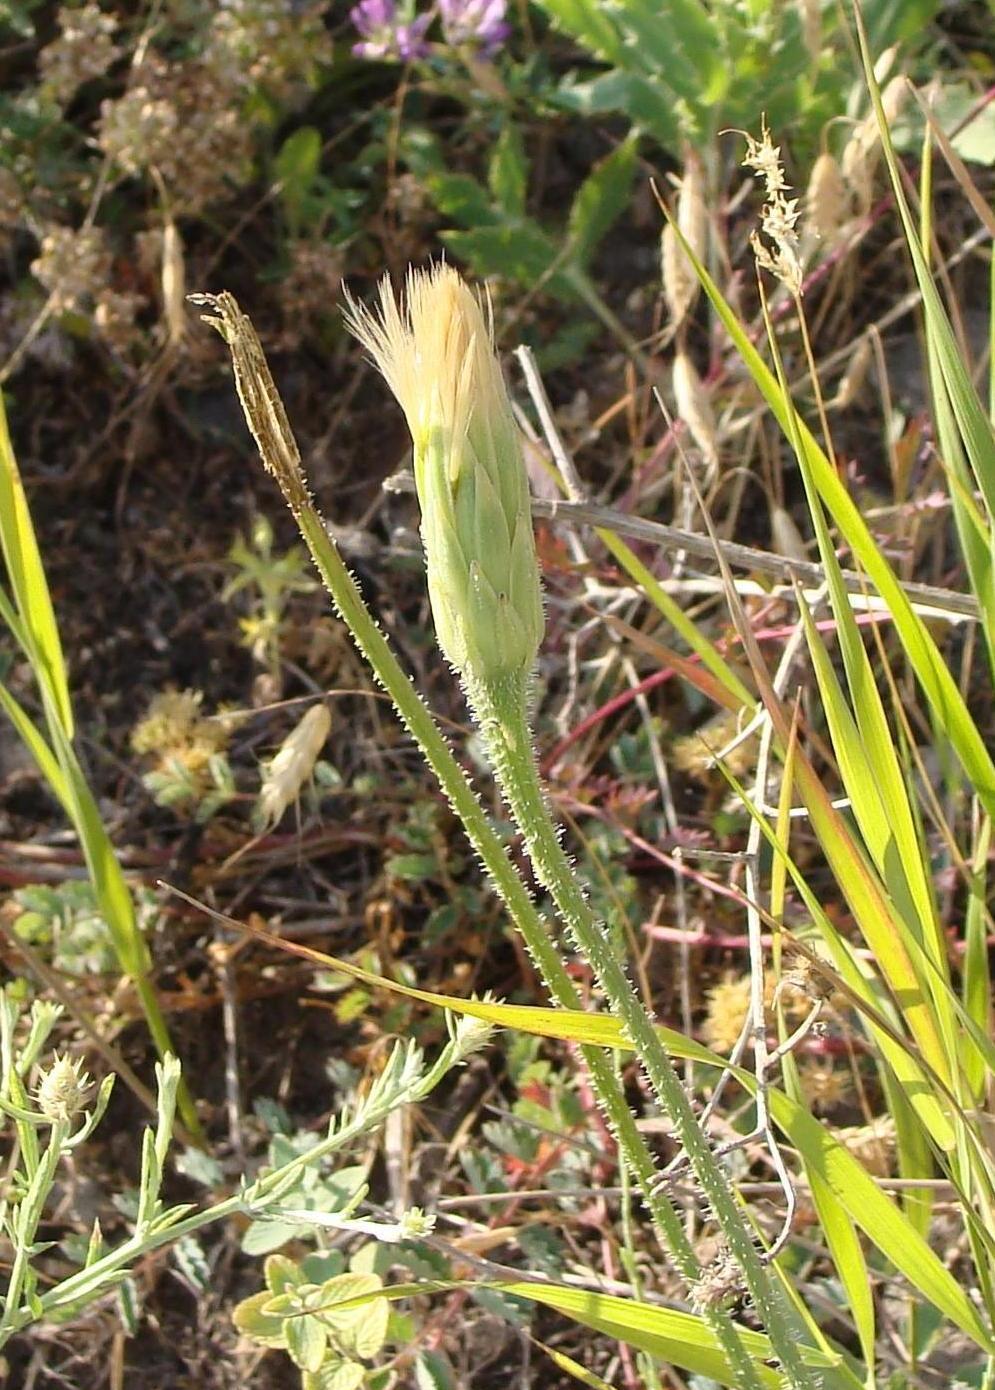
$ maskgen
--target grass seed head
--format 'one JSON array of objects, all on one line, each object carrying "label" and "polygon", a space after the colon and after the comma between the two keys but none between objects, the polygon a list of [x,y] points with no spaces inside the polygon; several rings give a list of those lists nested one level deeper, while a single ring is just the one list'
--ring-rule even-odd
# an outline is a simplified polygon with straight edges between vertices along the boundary
[{"label": "grass seed head", "polygon": [[256,818],[263,825],[274,826],[279,822],[289,805],[296,800],[305,781],[312,775],[316,761],[326,742],[331,728],[331,716],[326,704],[316,704],[310,708],[284,741],[268,766],[257,801]]},{"label": "grass seed head", "polygon": [[185,268],[183,243],[175,223],[171,219],[166,222],[163,233],[162,248],[161,284],[167,339],[170,344],[179,344],[186,334]]},{"label": "grass seed head", "polygon": [[849,209],[846,184],[838,161],[832,153],[824,151],[818,158],[813,166],[805,197],[805,213],[807,230],[828,246],[833,244],[848,221]]},{"label": "grass seed head", "polygon": [[801,294],[803,278],[800,260],[797,224],[800,214],[797,199],[788,199],[789,186],[786,181],[781,160],[781,149],[773,145],[768,128],[764,122],[760,141],[747,134],[747,152],[742,163],[753,170],[765,186],[765,203],[762,211],[760,232],[752,232],[750,239],[757,263],[775,276],[794,294]]},{"label": "grass seed head", "polygon": [[528,671],[534,662],[543,631],[543,616],[527,479],[521,445],[495,349],[490,315],[455,270],[442,263],[427,271],[409,272],[403,304],[397,302],[387,279],[382,283],[378,316],[349,301],[348,325],[370,353],[403,408],[413,440],[415,479],[421,513],[429,592],[440,648],[459,673],[470,681],[488,681]]},{"label": "grass seed head", "polygon": [[[664,293],[673,328],[679,327],[697,300],[700,289],[698,278],[672,226],[668,223],[664,229],[661,240],[661,264]],[[677,227],[698,259],[703,261],[707,255],[708,221],[702,163],[691,151],[687,157],[677,201]]]},{"label": "grass seed head", "polygon": [[675,356],[673,371],[673,387],[678,416],[685,422],[696,445],[709,468],[715,468],[718,463],[718,446],[716,425],[709,394],[687,353],[680,349]]}]

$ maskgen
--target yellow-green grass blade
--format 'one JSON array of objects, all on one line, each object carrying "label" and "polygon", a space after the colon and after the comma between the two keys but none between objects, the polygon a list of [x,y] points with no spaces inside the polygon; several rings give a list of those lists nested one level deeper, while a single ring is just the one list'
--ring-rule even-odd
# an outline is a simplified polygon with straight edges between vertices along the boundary
[{"label": "yellow-green grass blade", "polygon": [[60,764],[40,731],[20,704],[5,686],[0,683],[0,701],[11,722],[30,753],[49,787],[68,815],[72,816],[72,805],[66,779]]},{"label": "yellow-green grass blade", "polygon": [[541,1350],[559,1370],[593,1390],[616,1390],[612,1385],[594,1372],[582,1366],[571,1357],[551,1346],[532,1337],[532,1344]]},{"label": "yellow-green grass blade", "polygon": [[[986,809],[995,815],[995,762],[969,712],[961,692],[922,619],[914,611],[886,557],[881,553],[858,507],[804,421],[797,420],[798,446],[808,463],[819,495],[848,546],[887,606],[906,655],[937,718]],[[671,221],[707,295],[747,369],[786,437],[791,441],[795,415],[776,378],[761,357],[726,300],[675,224]]]},{"label": "yellow-green grass blade", "polygon": [[[279,950],[293,954],[371,987],[377,988],[439,1008],[448,1009],[493,1025],[533,1035],[593,1046],[631,1051],[631,1043],[620,1043],[621,1033],[617,1021],[607,1014],[529,1005],[512,1005],[490,1000],[458,999],[385,978],[342,959],[295,941],[286,940],[257,926],[214,914],[238,931],[249,934]],[[660,1036],[673,1056],[721,1068],[727,1064],[723,1057],[675,1030],[659,1027]],[[199,906],[174,888],[176,894]]]},{"label": "yellow-green grass blade", "polygon": [[72,821],[80,842],[99,908],[111,932],[116,954],[123,970],[134,978],[146,974],[151,964],[146,944],[137,924],[132,896],[93,797],[71,745],[56,723],[50,730],[55,745],[54,752],[63,776]]},{"label": "yellow-green grass blade", "polygon": [[922,299],[926,331],[934,346],[938,363],[949,394],[950,402],[971,468],[983,497],[990,517],[995,516],[995,433],[975,390],[968,368],[961,357],[953,331],[931,272],[907,198],[885,115],[861,16],[858,8],[855,12],[862,58],[897,208]]},{"label": "yellow-green grass blade", "polygon": [[[819,1175],[810,1171],[804,1156],[800,1155],[815,1209],[855,1325],[866,1365],[870,1368],[869,1390],[873,1390],[873,1367],[875,1363],[875,1306],[862,1245],[853,1222],[843,1205]],[[790,856],[791,815],[794,758],[797,746],[797,723],[796,719],[792,725],[784,760],[784,774],[779,794],[777,818],[772,832],[783,853],[773,857],[770,875],[770,912],[777,922],[783,921],[787,881],[786,861]],[[783,1057],[781,1065],[785,1093],[797,1104],[804,1105],[805,1099],[794,1054],[789,1051]],[[777,1020],[779,1043],[785,1043],[788,1031],[783,1013],[779,1006]],[[774,967],[780,976],[781,943],[779,933],[775,938]]]},{"label": "yellow-green grass blade", "polygon": [[[926,355],[934,424],[940,457],[948,475],[953,515],[970,583],[978,602],[991,671],[995,675],[995,569],[992,552],[993,539],[990,527],[972,496],[973,481],[939,361],[935,335],[928,332],[925,336]],[[931,242],[932,194],[932,142],[928,125],[923,138],[920,179],[921,241],[928,257]]]},{"label": "yellow-green grass blade", "polygon": [[[160,1058],[176,1051],[150,977],[151,958],[136,916],[134,902],[115,851],[70,740],[56,718],[49,718],[49,731],[54,747],[53,754],[61,773],[66,808],[80,842],[98,908],[109,929],[113,946],[122,971],[129,976],[136,990],[150,1035]],[[198,1140],[203,1132],[186,1083],[182,1079],[176,1095],[180,1113],[191,1135]]]},{"label": "yellow-green grass blade", "polygon": [[[660,1362],[732,1387],[736,1379],[710,1329],[698,1315],[608,1294],[538,1281],[478,1281],[437,1280],[389,1286],[335,1304],[338,1311],[361,1307],[378,1297],[394,1301],[460,1289],[495,1288],[506,1294],[553,1309],[580,1324],[651,1355]],[[804,1345],[800,1353],[807,1364],[822,1371],[825,1390],[863,1390],[863,1385],[839,1354]],[[756,1362],[761,1383],[772,1390],[782,1390],[781,1375],[762,1363],[772,1360],[771,1341],[763,1334],[736,1326],[744,1346]]]},{"label": "yellow-green grass blade", "polygon": [[[714,677],[725,692],[728,708],[754,707],[755,698],[736,671],[713,643],[665,590],[653,574],[621,536],[607,528],[595,528],[595,533],[624,571],[644,593],[666,621],[699,657],[703,667]],[[567,482],[558,469],[547,463],[545,469],[550,481],[568,496]]]},{"label": "yellow-green grass blade", "polygon": [[910,1222],[904,1212],[881,1191],[870,1174],[806,1108],[793,1103],[783,1092],[771,1091],[770,1100],[772,1119],[803,1156],[810,1172],[818,1176],[839,1199],[858,1226],[920,1293],[987,1352],[995,1349],[995,1340],[990,1329],[985,1326],[968,1294]]},{"label": "yellow-green grass blade", "polygon": [[[862,835],[883,884],[876,882],[875,905],[859,923],[877,924],[881,929],[865,938],[874,951],[879,969],[901,1005],[910,1029],[930,1063],[949,1085],[956,1070],[958,1057],[957,1028],[952,1010],[945,945],[937,923],[923,924],[922,912],[933,912],[930,886],[922,881],[922,850],[900,780],[887,799],[888,759],[870,751],[868,739],[862,738],[846,703],[824,645],[803,600],[799,598],[806,637],[844,786]],[[934,968],[923,973],[918,963],[922,955],[930,957]],[[891,738],[881,710],[880,739]],[[866,689],[857,685],[858,697],[873,705]],[[867,880],[877,880],[870,866],[866,866]],[[838,829],[846,834],[844,820],[838,816]],[[870,668],[864,653],[866,675],[870,678]],[[934,1048],[934,1038],[943,1042]]]},{"label": "yellow-green grass blade", "polygon": [[[989,1038],[993,1030],[992,989],[987,942],[987,866],[991,843],[991,818],[983,815],[977,830],[971,864],[972,876],[965,917],[965,949],[962,968],[963,1003],[965,1010],[983,1036]],[[976,1102],[982,1102],[990,1068],[977,1050],[967,1052],[964,1063],[967,1085]]]},{"label": "yellow-green grass blade", "polygon": [[[908,1093],[926,1129],[944,1149],[952,1149],[956,1143],[955,1130],[937,1095],[938,1083],[933,1082],[900,1031],[900,1015],[888,1000],[880,998],[828,917],[808,883],[768,823],[727,768],[721,768],[725,777],[790,875],[847,986],[863,1005],[862,1012],[876,1045]],[[837,849],[835,871],[852,874],[850,906],[871,949],[878,954],[873,942],[882,940],[886,948],[898,935],[872,874],[804,754],[796,746],[792,763],[796,784],[813,783],[816,789],[816,816],[809,805],[810,819],[825,819],[826,807],[834,819],[831,831],[824,826],[816,832],[832,865],[831,847]],[[911,987],[923,1010],[923,994],[913,971],[911,983],[898,994],[897,1003],[904,1010],[907,989]],[[893,953],[901,964],[904,950]],[[929,1024],[930,1014],[925,1010],[925,1023]]]},{"label": "yellow-green grass blade", "polygon": [[[986,1330],[965,1291],[911,1223],[845,1148],[803,1107],[783,1093],[771,1089],[772,1115],[781,1131],[842,1204],[847,1213],[898,1270],[943,1313],[982,1347],[995,1350],[995,1342]],[[262,929],[214,914],[221,921],[270,945],[377,988],[524,1033],[631,1052],[633,1048],[617,1021],[609,1016],[567,1010],[458,999],[389,980],[298,942],[287,941]],[[729,1061],[676,1031],[660,1027],[660,1035],[675,1059],[686,1058],[722,1069]],[[735,1078],[751,1093],[756,1087],[755,1076],[740,1068],[732,1068]]]},{"label": "yellow-green grass blade", "polygon": [[[817,1170],[810,1166],[804,1155],[800,1154],[811,1197],[827,1247],[844,1291],[857,1332],[865,1365],[874,1368],[876,1342],[874,1298],[863,1249],[853,1221],[843,1204]],[[800,1108],[805,1108],[805,1100],[794,1056],[789,1052],[783,1057],[782,1068],[785,1093]]]},{"label": "yellow-green grass blade", "polygon": [[[730,1369],[708,1326],[696,1315],[607,1294],[551,1284],[529,1282],[502,1285],[503,1291],[553,1309],[598,1332],[651,1354],[656,1360],[729,1385],[735,1383]],[[833,1355],[807,1345],[800,1349],[804,1362],[825,1371],[825,1385],[854,1390],[862,1386],[839,1354]],[[781,1375],[761,1364],[771,1359],[772,1351],[767,1336],[737,1328],[747,1351],[756,1359],[762,1384],[776,1390],[782,1386]]]},{"label": "yellow-green grass blade", "polygon": [[683,638],[688,645],[699,657],[703,665],[719,682],[739,707],[752,708],[757,702],[740,677],[714,645],[684,612],[622,538],[607,529],[598,529],[597,534],[624,570],[644,592],[665,619]]},{"label": "yellow-green grass blade", "polygon": [[[800,443],[797,415],[792,412],[791,430],[828,585],[850,696],[852,722],[823,644],[803,600],[802,609],[808,645],[820,671],[820,686],[830,719],[847,745],[846,789],[871,856],[904,921],[931,956],[944,978],[949,978],[946,943],[938,921],[925,852],[908,797],[906,783],[861,633],[854,617],[808,460]],[[790,403],[776,341],[770,338],[784,399]],[[950,1019],[937,1004],[948,1046],[955,1046]]]},{"label": "yellow-green grass blade", "polygon": [[30,645],[29,653],[37,679],[47,687],[52,702],[67,736],[72,736],[73,720],[65,662],[51,598],[21,478],[11,444],[3,401],[0,394],[0,539],[15,605],[22,627]]}]

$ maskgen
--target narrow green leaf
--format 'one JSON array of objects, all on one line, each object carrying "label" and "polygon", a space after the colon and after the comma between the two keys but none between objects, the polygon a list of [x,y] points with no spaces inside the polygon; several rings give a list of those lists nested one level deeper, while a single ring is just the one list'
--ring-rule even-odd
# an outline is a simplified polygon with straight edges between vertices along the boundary
[{"label": "narrow green leaf", "polygon": [[50,788],[68,814],[72,815],[72,805],[66,780],[58,761],[40,732],[14,696],[0,683],[0,700],[12,723],[25,744]]},{"label": "narrow green leaf", "polygon": [[3,400],[0,394],[0,540],[18,615],[32,646],[32,665],[37,679],[45,685],[54,709],[67,736],[73,736],[73,719],[66,668],[55,614],[21,478],[11,444]]},{"label": "narrow green leaf", "polygon": [[995,432],[979,400],[967,366],[961,357],[954,334],[921,244],[907,198],[883,107],[864,28],[858,8],[855,13],[866,78],[871,95],[885,158],[897,207],[922,298],[927,334],[932,342],[970,465],[982,494],[990,517],[995,517]]},{"label": "narrow green leaf", "polygon": [[[909,661],[942,729],[950,740],[972,784],[990,814],[995,814],[995,763],[968,710],[958,686],[921,618],[915,613],[891,567],[874,540],[863,516],[830,462],[803,421],[797,420],[797,441],[810,468],[818,493],[846,542],[886,604]],[[792,442],[796,418],[775,377],[760,356],[723,295],[684,238],[680,239],[707,295],[730,336],[749,373],[789,441]]]}]

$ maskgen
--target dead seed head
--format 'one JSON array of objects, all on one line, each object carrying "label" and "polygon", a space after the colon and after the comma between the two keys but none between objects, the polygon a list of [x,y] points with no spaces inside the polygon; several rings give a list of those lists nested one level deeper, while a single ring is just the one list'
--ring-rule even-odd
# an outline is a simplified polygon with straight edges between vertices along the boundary
[{"label": "dead seed head", "polygon": [[794,294],[801,294],[803,278],[799,254],[799,241],[796,228],[799,217],[798,201],[786,196],[789,190],[782,166],[780,148],[773,145],[769,130],[764,121],[759,142],[746,133],[747,152],[742,162],[744,166],[751,168],[764,184],[765,202],[761,216],[761,230],[751,234],[751,245],[758,264],[769,271]]}]

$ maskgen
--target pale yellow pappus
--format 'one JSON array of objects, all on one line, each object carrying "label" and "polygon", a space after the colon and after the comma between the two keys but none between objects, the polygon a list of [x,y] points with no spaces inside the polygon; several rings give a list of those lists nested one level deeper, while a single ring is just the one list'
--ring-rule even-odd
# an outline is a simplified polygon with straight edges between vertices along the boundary
[{"label": "pale yellow pappus", "polygon": [[311,707],[283,742],[267,768],[257,801],[257,818],[270,827],[277,825],[290,804],[296,800],[305,781],[312,775],[315,764],[326,742],[331,729],[331,716],[327,705],[318,704]]},{"label": "pale yellow pappus", "polygon": [[386,275],[379,286],[379,318],[345,292],[347,325],[368,351],[403,409],[417,448],[431,428],[442,428],[456,447],[453,470],[459,467],[459,443],[466,435],[471,409],[482,415],[495,408],[506,408],[506,391],[494,353],[490,303],[485,318],[480,301],[452,267],[440,262],[425,272],[411,269],[406,277],[403,303],[397,299]]}]

